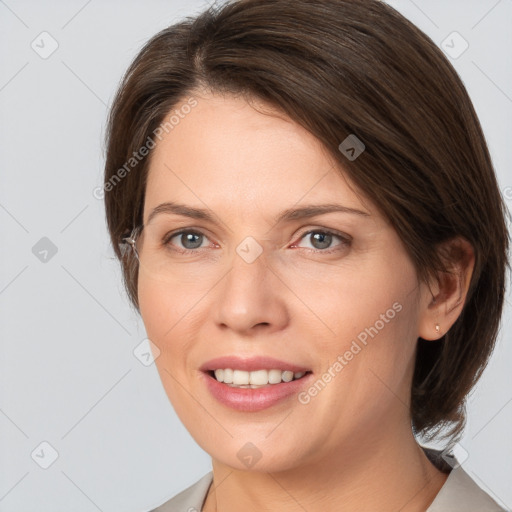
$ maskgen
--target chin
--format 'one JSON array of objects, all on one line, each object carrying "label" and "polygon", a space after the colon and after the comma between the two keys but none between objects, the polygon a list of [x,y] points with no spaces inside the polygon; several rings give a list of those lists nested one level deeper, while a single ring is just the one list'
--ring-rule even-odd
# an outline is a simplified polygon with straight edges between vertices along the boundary
[{"label": "chin", "polygon": [[244,471],[274,473],[290,470],[301,466],[304,462],[305,455],[304,450],[297,450],[298,446],[304,447],[300,441],[289,437],[287,445],[278,440],[265,439],[265,434],[260,433],[251,436],[250,431],[239,437],[231,438],[223,443],[210,440],[204,440],[195,438],[196,442],[211,456],[214,461],[238,471]]}]

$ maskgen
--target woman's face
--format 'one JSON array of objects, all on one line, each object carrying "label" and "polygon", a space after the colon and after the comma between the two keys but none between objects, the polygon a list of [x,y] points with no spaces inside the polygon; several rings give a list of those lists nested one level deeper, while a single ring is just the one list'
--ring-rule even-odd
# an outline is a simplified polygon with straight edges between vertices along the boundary
[{"label": "woman's face", "polygon": [[[337,454],[345,456],[372,445],[383,435],[400,435],[410,430],[409,400],[415,344],[429,296],[395,231],[338,169],[316,138],[290,120],[256,111],[242,99],[206,95],[169,132],[154,148],[148,177],[144,210],[144,236],[138,286],[141,314],[150,340],[158,347],[157,368],[170,401],[191,435],[214,459],[235,468],[277,471],[317,462]],[[188,207],[156,213],[148,224],[150,213],[164,202]],[[192,209],[202,210],[209,215],[192,215]],[[229,382],[217,382],[213,370],[219,377]]]}]

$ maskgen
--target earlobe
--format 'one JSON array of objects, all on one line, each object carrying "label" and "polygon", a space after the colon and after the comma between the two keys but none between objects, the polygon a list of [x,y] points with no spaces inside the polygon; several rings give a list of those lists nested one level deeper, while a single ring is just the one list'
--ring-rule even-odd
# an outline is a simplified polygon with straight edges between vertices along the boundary
[{"label": "earlobe", "polygon": [[442,305],[438,302],[440,294],[439,290],[434,292],[430,286],[427,293],[430,293],[430,300],[422,316],[420,323],[420,328],[419,337],[426,340],[436,340],[442,338],[446,332],[442,326],[442,321],[440,318],[440,307]]},{"label": "earlobe", "polygon": [[460,236],[445,243],[440,249],[446,265],[446,270],[438,273],[435,285],[425,288],[425,293],[429,294],[424,302],[425,306],[421,314],[419,326],[419,337],[428,340],[437,340],[444,336],[453,325],[462,312],[468,293],[475,264],[474,251],[470,243]]}]

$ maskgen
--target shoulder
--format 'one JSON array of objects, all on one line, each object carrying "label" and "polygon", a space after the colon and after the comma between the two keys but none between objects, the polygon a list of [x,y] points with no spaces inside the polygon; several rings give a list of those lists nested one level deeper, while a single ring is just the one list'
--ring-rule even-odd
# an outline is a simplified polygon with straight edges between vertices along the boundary
[{"label": "shoulder", "polygon": [[213,476],[212,472],[209,472],[195,483],[161,505],[149,512],[200,512],[207,494],[209,488],[212,482]]},{"label": "shoulder", "polygon": [[479,486],[463,468],[455,462],[455,467],[451,470],[445,483],[426,512],[507,512],[494,499]]},{"label": "shoulder", "polygon": [[[457,465],[449,474],[447,480],[426,512],[507,512],[479,486],[461,466]],[[150,512],[200,512],[213,479],[213,475],[210,471],[195,483]],[[440,464],[439,457],[441,452],[429,451],[429,456],[436,459],[436,463]]]}]

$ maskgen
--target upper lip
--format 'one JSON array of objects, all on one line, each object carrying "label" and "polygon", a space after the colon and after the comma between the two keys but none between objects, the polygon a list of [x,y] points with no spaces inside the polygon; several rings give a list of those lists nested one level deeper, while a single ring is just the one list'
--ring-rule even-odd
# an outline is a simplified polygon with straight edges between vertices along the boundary
[{"label": "upper lip", "polygon": [[265,356],[256,356],[245,358],[237,356],[223,356],[205,362],[200,368],[200,370],[205,372],[220,369],[234,369],[248,371],[254,371],[264,369],[277,369],[285,371],[302,372],[310,371],[308,368],[288,362]]}]

